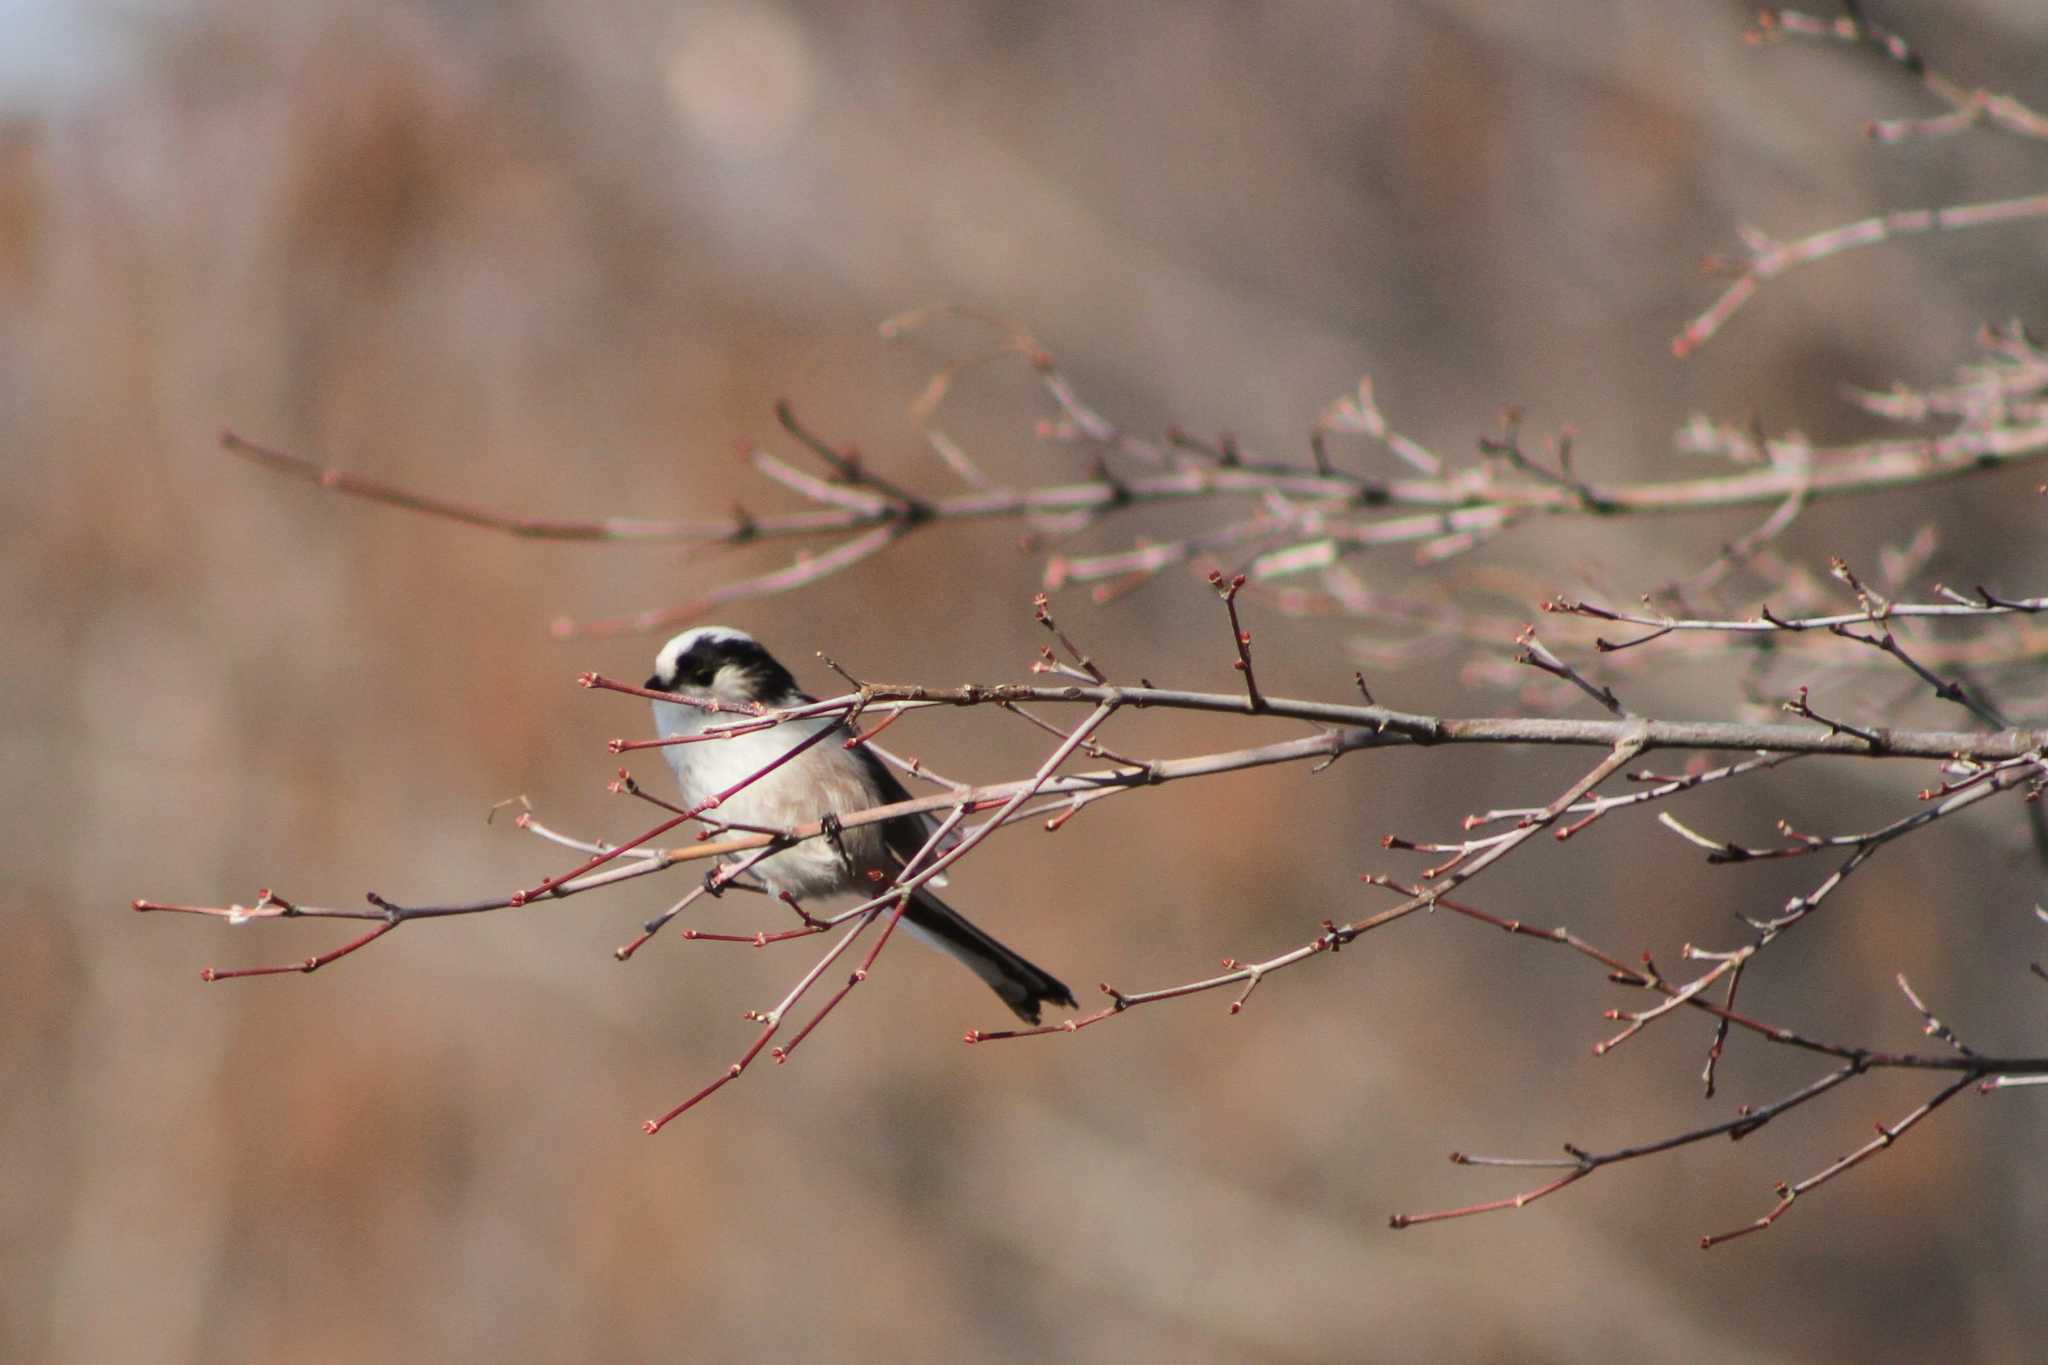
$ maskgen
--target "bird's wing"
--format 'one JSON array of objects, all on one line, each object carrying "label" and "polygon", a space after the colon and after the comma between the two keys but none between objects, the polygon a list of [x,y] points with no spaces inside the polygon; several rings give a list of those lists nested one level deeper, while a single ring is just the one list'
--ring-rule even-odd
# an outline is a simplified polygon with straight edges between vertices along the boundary
[{"label": "bird's wing", "polygon": [[[902,867],[924,847],[941,823],[933,813],[926,812],[889,821],[884,830],[885,846],[896,867]],[[912,800],[911,795],[887,764],[863,747],[856,751],[868,766],[881,804],[891,804]],[[939,842],[932,856],[937,857],[959,844],[961,838],[956,829]],[[931,879],[931,886],[945,886],[948,878],[943,873]]]}]

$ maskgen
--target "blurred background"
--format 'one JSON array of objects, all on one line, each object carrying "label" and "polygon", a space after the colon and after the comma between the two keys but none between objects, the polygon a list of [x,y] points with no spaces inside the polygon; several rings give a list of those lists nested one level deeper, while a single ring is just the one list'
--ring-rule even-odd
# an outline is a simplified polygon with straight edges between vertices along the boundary
[{"label": "blurred background", "polygon": [[[770,417],[777,397],[903,483],[950,487],[908,412],[929,375],[989,340],[960,322],[885,344],[875,324],[909,306],[955,302],[1023,320],[1104,413],[1142,433],[1177,425],[1305,460],[1309,423],[1368,372],[1393,423],[1461,460],[1514,402],[1537,434],[1571,422],[1590,478],[1680,476],[1670,434],[1694,411],[1842,440],[1872,432],[1839,386],[1938,382],[1969,356],[1980,320],[2042,316],[2038,226],[1847,255],[1778,281],[1695,360],[1672,361],[1668,338],[1714,294],[1694,267],[1749,222],[1788,236],[1892,208],[2036,192],[2043,152],[1993,134],[1882,149],[1861,136],[1866,118],[1939,112],[1907,77],[1860,52],[1743,45],[1746,3],[777,4],[5,0],[0,6],[0,545],[7,954],[0,975],[0,1356],[11,1361],[776,1358],[868,1360],[2023,1359],[2048,1329],[2038,1102],[1965,1096],[1877,1162],[1825,1187],[1768,1234],[1701,1256],[1696,1236],[1737,1226],[1932,1087],[1877,1077],[1751,1137],[1617,1168],[1524,1212],[1393,1234],[1386,1215],[1501,1196],[1533,1181],[1446,1164],[1449,1149],[1528,1155],[1646,1140],[1776,1096],[1820,1068],[1738,1042],[1713,1102],[1697,1094],[1705,1025],[1684,1017],[1595,1062],[1610,992],[1589,965],[1446,918],[1420,918],[1268,983],[1238,1018],[1214,995],[1143,1011],[1077,1037],[962,1048],[961,1031],[1008,1022],[980,983],[937,956],[901,947],[786,1067],[763,1066],[652,1141],[637,1127],[724,1068],[810,952],[659,940],[626,966],[610,954],[687,882],[414,927],[318,974],[202,985],[198,970],[289,960],[339,944],[347,927],[134,916],[128,901],[446,899],[501,894],[567,864],[487,811],[522,793],[556,827],[620,838],[641,818],[607,793],[606,738],[648,732],[641,703],[578,690],[582,669],[639,679],[658,639],[555,640],[547,623],[671,605],[790,552],[533,544],[327,496],[220,454],[222,427],[419,490],[537,515],[710,516],[788,506],[736,453],[749,438],[801,460]],[[1358,872],[1414,873],[1379,837],[1451,838],[1466,811],[1546,801],[1588,757],[1501,751],[1371,756],[1160,790],[993,843],[954,877],[953,900],[1078,989],[1171,985],[1373,909]],[[1881,858],[1744,985],[1758,1014],[1844,1038],[1924,1047],[1893,972],[1986,1050],[2039,1050],[2037,870],[2015,805],[2000,802]],[[944,683],[1020,676],[1042,639],[1029,608],[1044,564],[1011,527],[944,527],[801,594],[722,610],[822,688],[821,649],[868,677]],[[1810,863],[1712,870],[1645,820],[1613,819],[1566,848],[1532,849],[1479,885],[1482,906],[1669,959],[1819,879]],[[1943,529],[1924,578],[2041,591],[2038,475],[2018,470],[1959,487],[1815,508],[1784,552],[1810,568]],[[1697,567],[1757,515],[1526,529],[1437,574],[1631,593]],[[1233,687],[1215,596],[1192,576],[1101,605],[1063,593],[1062,623],[1120,678]],[[1793,767],[1773,784],[1699,794],[1687,823],[1761,844],[1778,819],[1855,829],[1909,810],[1926,768]],[[1885,10],[1958,79],[2048,102],[2048,14],[2024,0]],[[1089,457],[1032,439],[1044,396],[1014,359],[964,374],[945,410],[949,430],[1006,481],[1073,478]],[[893,747],[977,781],[1028,772],[1045,737],[980,711],[898,726]],[[1359,625],[1253,618],[1268,692],[1346,696]],[[1472,714],[1516,707],[1451,655],[1373,681],[1389,704]],[[1187,754],[1301,732],[1145,715],[1111,729],[1115,748]],[[1738,692],[1713,670],[1679,670],[1629,694],[1641,710],[1726,716]],[[1079,545],[1111,550],[1194,521],[1113,521]],[[1421,581],[1399,552],[1359,566],[1377,588]],[[695,917],[707,929],[758,922],[732,898]]]}]

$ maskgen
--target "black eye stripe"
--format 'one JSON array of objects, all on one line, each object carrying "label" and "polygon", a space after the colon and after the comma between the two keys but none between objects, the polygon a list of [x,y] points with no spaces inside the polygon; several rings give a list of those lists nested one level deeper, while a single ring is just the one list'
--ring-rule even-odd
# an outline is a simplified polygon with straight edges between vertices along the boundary
[{"label": "black eye stripe", "polygon": [[793,690],[795,685],[787,671],[761,646],[754,640],[729,636],[715,636],[696,640],[689,649],[675,658],[667,687],[671,689],[680,687],[709,688],[729,669],[727,685],[749,693],[764,694]]},{"label": "black eye stripe", "polygon": [[699,683],[708,682],[717,672],[722,665],[731,661],[731,650],[712,645],[700,644],[677,659],[675,671],[677,678]]},{"label": "black eye stripe", "polygon": [[794,678],[761,646],[751,639],[728,636],[717,636],[695,640],[690,648],[675,658],[669,673],[669,689],[681,687],[708,688],[723,677],[725,686],[752,695],[773,695],[795,690]]}]

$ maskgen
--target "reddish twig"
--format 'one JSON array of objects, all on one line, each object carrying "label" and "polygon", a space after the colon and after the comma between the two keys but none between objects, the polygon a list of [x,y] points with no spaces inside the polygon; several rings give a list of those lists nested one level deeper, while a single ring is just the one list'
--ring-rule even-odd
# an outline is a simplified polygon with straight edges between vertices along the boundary
[{"label": "reddish twig", "polygon": [[1326,921],[1321,931],[1308,942],[1260,962],[1239,962],[1221,975],[1145,992],[1123,992],[1105,983],[1100,987],[1111,1003],[1096,1013],[1059,1024],[1020,1029],[968,1032],[966,1042],[973,1043],[1074,1032],[1139,1006],[1239,985],[1249,985],[1268,974],[1300,963],[1321,953],[1338,951],[1364,934],[1436,904],[1445,894],[1492,866],[1556,820],[1562,813],[1642,751],[1639,740],[1623,740],[1597,765],[1525,826],[1505,835],[1459,867],[1424,885],[1397,905],[1342,926]]},{"label": "reddish twig", "polygon": [[1877,1136],[1864,1145],[1796,1184],[1780,1183],[1777,1189],[1779,1201],[1770,1211],[1749,1225],[1728,1232],[1702,1236],[1698,1244],[1704,1250],[1744,1236],[1767,1230],[1790,1209],[1798,1197],[1854,1167],[1892,1145],[1901,1135],[1977,1080],[1976,1074],[1965,1074],[1945,1086],[1924,1103],[1892,1125],[1876,1124]]},{"label": "reddish twig", "polygon": [[1531,624],[1525,626],[1515,641],[1520,647],[1516,657],[1516,662],[1536,668],[1570,683],[1597,702],[1611,714],[1623,719],[1633,715],[1620,701],[1611,688],[1594,683],[1551,651],[1537,639],[1535,627]]},{"label": "reddish twig", "polygon": [[1219,570],[1209,574],[1209,582],[1217,591],[1226,608],[1236,657],[1234,668],[1244,675],[1249,710],[1256,711],[1265,710],[1265,702],[1257,686],[1251,658],[1251,633],[1242,627],[1236,604],[1237,595],[1246,584],[1246,576],[1239,574],[1227,580]]}]

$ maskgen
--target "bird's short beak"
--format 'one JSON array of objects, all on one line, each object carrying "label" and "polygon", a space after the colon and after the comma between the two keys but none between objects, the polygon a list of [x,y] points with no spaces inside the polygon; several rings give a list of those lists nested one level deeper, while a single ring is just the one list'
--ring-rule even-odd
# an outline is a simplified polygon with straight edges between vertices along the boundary
[{"label": "bird's short beak", "polygon": [[665,689],[659,676],[655,675],[648,678],[643,685],[643,689],[660,691]]}]

